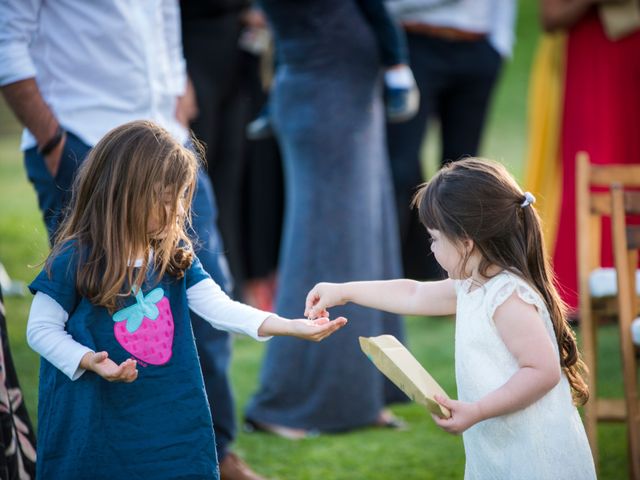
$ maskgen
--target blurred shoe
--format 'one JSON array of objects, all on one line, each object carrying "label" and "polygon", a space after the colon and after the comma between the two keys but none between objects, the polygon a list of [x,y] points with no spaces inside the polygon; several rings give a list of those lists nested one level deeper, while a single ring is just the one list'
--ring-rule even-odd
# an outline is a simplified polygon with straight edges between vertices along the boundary
[{"label": "blurred shoe", "polygon": [[236,454],[232,452],[228,452],[221,461],[219,467],[221,480],[267,480],[256,473]]},{"label": "blurred shoe", "polygon": [[385,428],[397,430],[404,430],[408,429],[407,423],[402,419],[396,416],[390,411],[385,409],[379,414],[378,418],[373,426],[380,428]]},{"label": "blurred shoe", "polygon": [[403,65],[396,68],[391,68],[385,72],[385,106],[387,119],[391,123],[401,122],[411,119],[418,112],[420,100],[420,94],[411,70],[408,66]]},{"label": "blurred shoe", "polygon": [[269,138],[273,136],[273,133],[270,116],[268,107],[265,105],[256,118],[247,125],[246,130],[246,137],[251,140],[261,140]]},{"label": "blurred shoe", "polygon": [[248,433],[260,432],[272,434],[289,440],[299,440],[307,438],[313,438],[318,436],[319,432],[315,430],[307,430],[294,428],[273,424],[260,422],[247,418],[246,417],[244,425],[244,431]]}]

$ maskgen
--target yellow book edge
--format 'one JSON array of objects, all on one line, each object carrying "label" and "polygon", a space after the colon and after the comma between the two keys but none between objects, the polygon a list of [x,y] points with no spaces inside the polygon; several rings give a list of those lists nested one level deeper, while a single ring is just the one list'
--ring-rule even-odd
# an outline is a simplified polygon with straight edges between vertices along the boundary
[{"label": "yellow book edge", "polygon": [[393,335],[383,335],[375,337],[358,337],[361,349],[379,370],[412,400],[423,405],[431,412],[442,418],[450,418],[450,411],[436,402],[434,398],[436,394],[445,397],[449,396],[405,347]]}]

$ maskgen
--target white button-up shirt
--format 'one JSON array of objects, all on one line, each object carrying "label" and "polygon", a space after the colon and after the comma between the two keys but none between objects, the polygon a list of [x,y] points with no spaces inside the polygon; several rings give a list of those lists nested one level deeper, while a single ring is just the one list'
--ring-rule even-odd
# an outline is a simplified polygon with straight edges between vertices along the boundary
[{"label": "white button-up shirt", "polygon": [[[177,97],[185,90],[186,70],[182,49],[178,0],[1,0],[0,5],[0,86],[34,77],[44,98],[63,127],[78,136],[91,147],[111,128],[135,119],[151,119],[166,128],[182,143],[187,139],[187,132],[178,122],[175,115]],[[22,145],[24,150],[35,145],[35,138],[25,129]]]},{"label": "white button-up shirt", "polygon": [[385,3],[391,14],[399,21],[418,22],[436,26],[456,28],[467,31],[487,34],[491,44],[501,55],[506,57],[511,55],[514,41],[514,25],[516,14],[516,0],[386,0]]}]

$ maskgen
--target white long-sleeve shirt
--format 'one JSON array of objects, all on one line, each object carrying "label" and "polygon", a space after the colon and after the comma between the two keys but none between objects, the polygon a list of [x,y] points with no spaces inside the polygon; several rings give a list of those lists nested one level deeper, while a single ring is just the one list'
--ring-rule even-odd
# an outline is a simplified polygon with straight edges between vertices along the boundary
[{"label": "white long-sleeve shirt", "polygon": [[[73,380],[77,379],[86,371],[79,367],[82,357],[93,350],[75,341],[71,335],[66,332],[65,326],[69,316],[60,304],[45,293],[37,292],[32,303],[27,326],[27,341],[31,348]],[[206,278],[186,290],[188,306],[192,311],[218,329],[248,335],[257,340],[264,341],[272,337],[262,337],[258,335],[258,329],[271,314],[230,299],[212,279]]]},{"label": "white long-sleeve shirt", "polygon": [[[63,127],[78,136],[91,147],[112,128],[135,119],[151,119],[168,130],[183,144],[187,138],[187,131],[178,122],[175,115],[177,97],[185,92],[186,68],[182,49],[178,0],[1,0],[0,5],[0,86],[35,77],[43,97]],[[25,129],[22,144],[23,150],[36,144],[34,137]]]},{"label": "white long-sleeve shirt", "polygon": [[436,26],[456,28],[467,31],[487,34],[490,42],[495,49],[504,57],[510,56],[513,48],[514,38],[514,28],[517,6],[515,0],[386,0],[385,4],[394,18],[400,22],[417,22]]}]

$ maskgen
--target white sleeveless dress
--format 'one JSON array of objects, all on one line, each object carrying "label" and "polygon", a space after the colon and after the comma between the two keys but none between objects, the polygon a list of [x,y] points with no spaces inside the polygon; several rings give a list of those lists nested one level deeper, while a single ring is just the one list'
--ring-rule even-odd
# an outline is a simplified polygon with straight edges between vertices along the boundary
[{"label": "white sleeveless dress", "polygon": [[[487,479],[550,480],[587,480],[596,478],[593,461],[583,425],[577,410],[573,404],[568,380],[563,372],[560,382],[542,398],[523,410],[483,421],[468,429],[463,435],[466,457],[465,480]],[[501,339],[493,321],[494,310],[515,292],[522,300],[535,306],[540,313],[557,354],[558,348],[548,310],[537,291],[516,275],[503,271],[482,286],[470,291],[471,280],[456,281],[457,304],[455,344],[455,361],[458,396],[461,401],[474,402],[503,385],[520,367]]]}]

